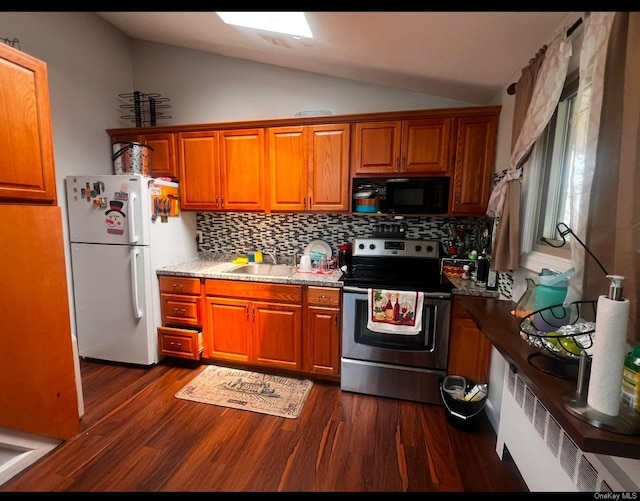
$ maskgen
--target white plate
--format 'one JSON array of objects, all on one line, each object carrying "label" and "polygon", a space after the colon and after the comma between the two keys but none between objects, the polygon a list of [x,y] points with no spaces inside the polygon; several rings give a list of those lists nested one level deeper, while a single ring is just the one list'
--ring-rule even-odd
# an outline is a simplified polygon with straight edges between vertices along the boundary
[{"label": "white plate", "polygon": [[313,240],[305,249],[304,254],[309,256],[311,252],[323,253],[328,260],[332,257],[332,253],[331,246],[326,242],[322,240]]}]

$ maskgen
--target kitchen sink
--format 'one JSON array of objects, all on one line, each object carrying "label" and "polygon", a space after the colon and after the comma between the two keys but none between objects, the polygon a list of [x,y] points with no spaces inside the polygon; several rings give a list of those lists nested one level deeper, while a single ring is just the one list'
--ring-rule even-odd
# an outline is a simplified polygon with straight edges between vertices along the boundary
[{"label": "kitchen sink", "polygon": [[296,273],[296,267],[291,265],[265,264],[253,263],[255,264],[248,264],[239,266],[223,273],[242,275],[259,276],[280,277],[289,277]]}]

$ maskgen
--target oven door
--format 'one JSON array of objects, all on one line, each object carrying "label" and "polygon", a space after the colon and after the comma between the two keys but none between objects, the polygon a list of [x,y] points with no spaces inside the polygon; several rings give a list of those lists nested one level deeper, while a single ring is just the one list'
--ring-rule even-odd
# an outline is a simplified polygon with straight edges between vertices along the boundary
[{"label": "oven door", "polygon": [[343,293],[342,358],[422,368],[446,370],[447,366],[449,335],[450,295],[442,293],[424,293],[422,329],[418,334],[403,335],[373,332],[367,328],[368,312],[368,289],[344,286]]}]

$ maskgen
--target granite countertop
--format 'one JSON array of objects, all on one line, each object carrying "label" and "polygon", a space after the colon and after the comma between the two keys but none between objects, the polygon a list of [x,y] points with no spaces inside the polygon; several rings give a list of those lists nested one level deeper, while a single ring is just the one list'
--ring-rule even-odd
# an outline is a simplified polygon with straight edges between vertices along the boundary
[{"label": "granite countertop", "polygon": [[243,281],[277,283],[297,285],[306,285],[330,287],[342,287],[343,283],[341,280],[342,274],[341,270],[333,270],[327,274],[297,272],[289,277],[264,276],[232,274],[226,272],[241,265],[235,265],[228,261],[222,261],[209,259],[199,256],[198,258],[185,262],[160,268],[156,271],[157,275],[190,277],[195,278],[237,280]]},{"label": "granite countertop", "polygon": [[[297,272],[289,277],[278,277],[232,274],[227,271],[242,265],[234,265],[231,261],[217,259],[201,254],[195,259],[181,263],[164,267],[157,270],[157,275],[174,276],[181,276],[195,278],[204,278],[276,283],[333,287],[339,288],[343,287],[342,274],[341,270],[334,270],[327,274]],[[481,287],[471,280],[455,277],[445,276],[453,286],[452,295],[459,295],[498,298],[499,292]]]},{"label": "granite countertop", "polygon": [[481,287],[471,280],[448,276],[444,275],[454,287],[452,294],[456,295],[477,296],[482,297],[499,298],[499,291],[495,290],[487,290],[485,287]]}]

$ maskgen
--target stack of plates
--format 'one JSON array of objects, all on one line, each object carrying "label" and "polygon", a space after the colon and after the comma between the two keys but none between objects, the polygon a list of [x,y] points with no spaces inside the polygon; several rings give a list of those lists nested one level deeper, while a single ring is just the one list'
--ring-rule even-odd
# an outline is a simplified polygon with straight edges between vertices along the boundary
[{"label": "stack of plates", "polygon": [[309,255],[312,260],[318,259],[323,256],[327,259],[331,259],[332,253],[331,246],[326,242],[322,240],[313,240],[305,249],[304,254]]}]

